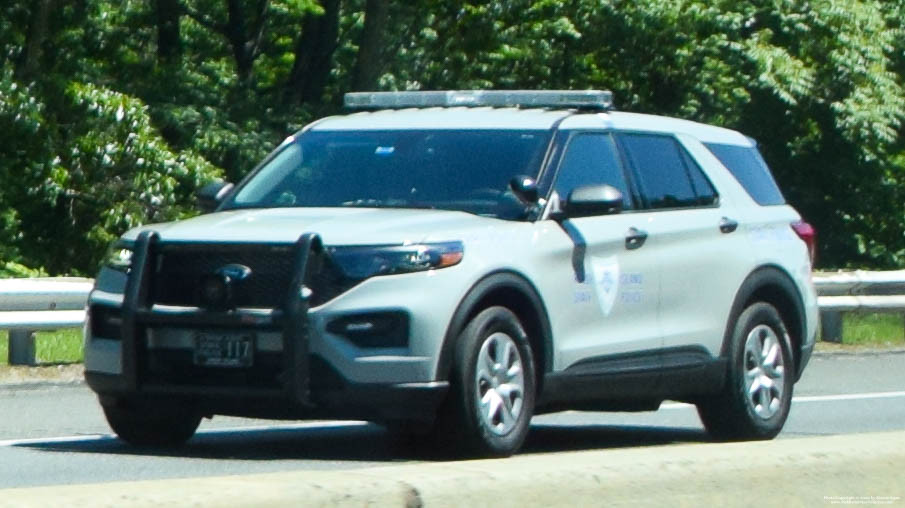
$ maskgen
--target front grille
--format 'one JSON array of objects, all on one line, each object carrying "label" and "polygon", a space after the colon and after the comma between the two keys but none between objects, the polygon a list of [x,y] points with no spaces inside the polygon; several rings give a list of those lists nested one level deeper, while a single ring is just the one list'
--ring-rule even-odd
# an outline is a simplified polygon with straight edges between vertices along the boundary
[{"label": "front grille", "polygon": [[[213,275],[220,269],[229,265],[242,265],[251,269],[251,275],[245,280],[235,282],[232,286],[231,306],[246,308],[280,308],[285,304],[293,274],[293,246],[286,245],[238,244],[162,244],[156,249],[151,287],[151,302],[166,305],[207,307],[201,289],[203,280]],[[316,262],[310,262],[305,284],[313,291],[310,306],[321,305],[348,290],[361,281],[348,278],[342,272],[324,252]]]},{"label": "front grille", "polygon": [[201,283],[204,278],[215,274],[217,270],[232,264],[244,265],[251,269],[251,275],[245,280],[235,283],[232,288],[232,302],[235,307],[264,308],[274,308],[282,306],[288,292],[292,274],[292,255],[290,246],[253,245],[161,245],[156,255],[154,275],[151,286],[152,301],[159,304],[185,306],[205,306],[201,293]]}]

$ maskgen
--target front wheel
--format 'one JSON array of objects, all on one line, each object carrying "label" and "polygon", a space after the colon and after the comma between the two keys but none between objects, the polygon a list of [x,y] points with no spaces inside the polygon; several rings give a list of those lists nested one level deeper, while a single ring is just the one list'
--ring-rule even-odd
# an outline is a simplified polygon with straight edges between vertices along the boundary
[{"label": "front wheel", "polygon": [[125,400],[118,403],[102,406],[108,423],[117,436],[128,443],[138,446],[171,447],[182,445],[193,436],[200,423],[201,415],[188,404],[178,404],[166,401],[143,401]]},{"label": "front wheel", "polygon": [[535,373],[533,356],[527,335],[516,315],[504,307],[489,307],[473,318],[459,336],[451,379],[451,392],[439,415],[436,429],[437,439],[455,447],[456,452],[479,456],[507,456],[517,452],[527,436],[535,402]]},{"label": "front wheel", "polygon": [[780,432],[789,413],[792,398],[794,369],[787,330],[778,312],[773,306],[763,302],[753,304],[743,311],[736,322],[728,351],[729,362],[726,385],[723,392],[698,403],[697,408],[702,421],[710,434],[719,439],[732,440],[771,439]]}]

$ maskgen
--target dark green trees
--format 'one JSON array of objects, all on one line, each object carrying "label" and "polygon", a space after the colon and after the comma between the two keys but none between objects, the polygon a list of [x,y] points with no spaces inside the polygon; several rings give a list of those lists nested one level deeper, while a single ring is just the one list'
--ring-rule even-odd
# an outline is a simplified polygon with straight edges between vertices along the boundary
[{"label": "dark green trees", "polygon": [[819,229],[821,266],[902,266],[905,262],[905,147],[903,140],[905,53],[905,0],[819,0],[805,3],[788,0],[511,0],[507,1],[371,0],[89,0],[78,2],[9,0],[0,9],[0,271],[26,273],[20,264],[54,273],[92,273],[107,242],[135,223],[172,219],[192,212],[192,190],[217,176],[237,180],[284,137],[314,117],[337,112],[345,91],[366,89],[529,88],[613,89],[620,109],[678,116],[736,128],[757,138],[791,202]]}]

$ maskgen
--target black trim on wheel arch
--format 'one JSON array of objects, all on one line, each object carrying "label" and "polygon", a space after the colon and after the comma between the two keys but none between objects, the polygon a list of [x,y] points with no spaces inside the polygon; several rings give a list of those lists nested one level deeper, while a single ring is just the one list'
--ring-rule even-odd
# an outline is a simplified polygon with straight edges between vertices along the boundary
[{"label": "black trim on wheel arch", "polygon": [[[804,365],[802,361],[802,344],[806,340],[807,330],[805,310],[801,296],[791,276],[779,267],[772,264],[758,268],[747,277],[738,290],[724,329],[724,336],[721,349],[721,357],[726,358],[736,322],[743,311],[750,305],[756,301],[763,301],[774,306],[780,314],[791,336],[792,342],[791,346],[795,371],[795,381],[800,378]],[[786,302],[776,301],[773,297],[787,298]],[[781,306],[784,303],[793,305],[791,309]],[[772,291],[777,290],[781,291],[778,295]]]},{"label": "black trim on wheel arch", "polygon": [[[507,291],[515,291],[527,299],[533,316],[537,329],[541,336],[533,339],[539,340],[543,350],[535,351],[535,362],[542,360],[543,364],[538,366],[538,374],[552,371],[553,361],[552,334],[546,308],[536,288],[524,277],[518,273],[507,271],[499,271],[487,275],[472,286],[455,311],[448,326],[438,361],[438,380],[449,380],[457,337],[472,318],[484,308],[491,305],[499,305],[508,307],[519,317],[530,336],[532,322],[526,322],[525,317],[517,309],[513,309],[505,302],[488,301],[488,297]],[[538,375],[539,385],[544,376]]]}]

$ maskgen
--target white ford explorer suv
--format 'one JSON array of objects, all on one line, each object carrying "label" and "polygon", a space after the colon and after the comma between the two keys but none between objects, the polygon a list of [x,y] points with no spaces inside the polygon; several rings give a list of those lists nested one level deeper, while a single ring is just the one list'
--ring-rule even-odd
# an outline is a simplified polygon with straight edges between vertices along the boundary
[{"label": "white ford explorer suv", "polygon": [[359,112],[318,120],[285,141],[239,185],[212,184],[199,195],[213,212],[178,222],[148,225],[127,232],[112,249],[90,295],[84,370],[114,432],[136,445],[177,445],[191,438],[202,418],[218,414],[273,418],[358,418],[419,429],[469,455],[509,455],[522,446],[533,414],[562,410],[655,410],[664,399],[695,403],[706,430],[719,439],[767,439],[779,433],[789,413],[793,387],[813,351],[818,315],[810,274],[814,232],[785,201],[752,140],[735,131],[676,119],[613,111],[609,91],[455,91],[348,94],[345,105]]}]

